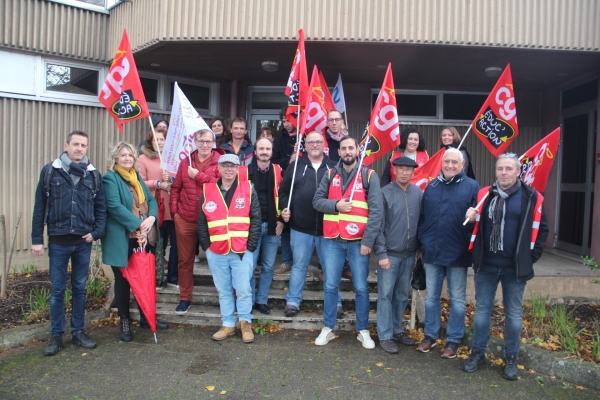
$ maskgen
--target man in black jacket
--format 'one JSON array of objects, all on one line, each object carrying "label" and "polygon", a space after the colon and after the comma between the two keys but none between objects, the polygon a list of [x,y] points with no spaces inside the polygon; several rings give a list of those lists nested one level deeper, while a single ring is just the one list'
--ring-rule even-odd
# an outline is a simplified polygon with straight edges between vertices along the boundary
[{"label": "man in black jacket", "polygon": [[474,336],[470,359],[463,364],[464,372],[475,372],[479,366],[485,364],[485,352],[489,339],[490,324],[496,290],[499,282],[502,284],[503,302],[506,319],[504,333],[505,345],[504,352],[506,363],[503,376],[509,380],[518,380],[517,358],[520,346],[520,334],[522,326],[522,303],[526,281],[534,277],[533,265],[541,256],[549,231],[541,194],[519,180],[520,162],[516,154],[508,153],[499,156],[496,165],[496,182],[490,187],[484,188],[479,192],[478,201],[487,196],[480,212],[475,208],[469,208],[465,216],[472,222],[476,220],[472,239],[475,276],[476,315],[474,321]]},{"label": "man in black jacket", "polygon": [[[312,205],[312,200],[322,178],[329,169],[336,165],[324,153],[324,145],[323,136],[317,132],[313,132],[306,136],[305,143],[308,152],[297,160],[296,175],[293,183],[294,163],[290,164],[284,175],[280,191],[280,204],[282,208],[282,217],[285,222],[289,222],[291,229],[291,243],[293,255],[293,264],[290,275],[289,289],[286,299],[285,316],[292,316],[298,313],[309,263],[316,244],[317,254],[322,260],[321,245],[323,241],[323,213],[316,211]],[[291,203],[288,210],[288,201],[291,193]]]}]

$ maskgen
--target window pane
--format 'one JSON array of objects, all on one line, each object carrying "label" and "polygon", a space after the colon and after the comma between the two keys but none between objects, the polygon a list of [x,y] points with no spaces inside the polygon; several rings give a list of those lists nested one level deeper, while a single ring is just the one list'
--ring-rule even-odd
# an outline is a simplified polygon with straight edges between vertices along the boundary
[{"label": "window pane", "polygon": [[158,85],[159,81],[156,79],[140,77],[140,79],[145,98],[148,103],[158,103]]},{"label": "window pane", "polygon": [[471,94],[444,94],[443,97],[444,101],[443,106],[443,119],[448,120],[448,119],[459,120],[473,120],[483,104],[487,100],[487,95]]},{"label": "window pane", "polygon": [[[209,87],[192,85],[188,84],[178,83],[178,85],[181,90],[190,102],[195,108],[200,109],[208,110],[209,108],[210,91]],[[174,83],[175,82],[171,82],[170,99],[170,105],[173,105]]]},{"label": "window pane", "polygon": [[[413,116],[418,117],[437,117],[437,95],[433,94],[397,94],[396,95],[397,108],[399,117]],[[374,105],[378,97],[378,93],[373,93],[372,100]]]},{"label": "window pane", "polygon": [[287,106],[288,101],[288,97],[282,92],[252,92],[252,109],[280,109]]},{"label": "window pane", "polygon": [[91,95],[98,96],[98,85],[99,71],[53,64],[47,64],[46,71],[46,90],[75,94]]}]

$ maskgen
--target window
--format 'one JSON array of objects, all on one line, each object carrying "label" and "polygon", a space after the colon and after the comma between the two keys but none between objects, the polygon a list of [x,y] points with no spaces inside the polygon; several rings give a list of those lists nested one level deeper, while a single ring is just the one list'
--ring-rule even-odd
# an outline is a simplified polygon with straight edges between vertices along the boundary
[{"label": "window", "polygon": [[81,8],[104,13],[108,13],[107,6],[111,8],[118,4],[115,0],[45,0],[51,2],[58,3],[74,7]]},{"label": "window", "polygon": [[252,102],[251,109],[273,109],[278,110],[282,108],[287,106],[288,102],[288,97],[281,91],[279,92],[252,92]]},{"label": "window", "polygon": [[443,93],[443,113],[444,119],[457,120],[473,120],[484,103],[487,99],[487,95],[479,94],[447,93]]},{"label": "window", "polygon": [[140,76],[141,85],[144,93],[145,98],[148,103],[159,103],[159,95],[158,91],[159,85],[159,79],[149,78]]},{"label": "window", "polygon": [[50,63],[46,63],[46,91],[52,91],[73,94],[98,96],[98,87],[99,71],[95,70],[69,66],[65,65]]},{"label": "window", "polygon": [[218,89],[218,83],[211,83],[187,81],[183,81],[170,77],[169,100],[169,107],[173,105],[174,85],[175,81],[177,81],[179,87],[189,101],[198,111],[202,115],[216,115],[217,111]]}]

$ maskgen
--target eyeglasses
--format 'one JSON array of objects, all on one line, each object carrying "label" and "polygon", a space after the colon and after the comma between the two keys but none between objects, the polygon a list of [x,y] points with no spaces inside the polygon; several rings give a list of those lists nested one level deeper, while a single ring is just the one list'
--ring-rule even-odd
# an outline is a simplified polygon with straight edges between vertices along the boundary
[{"label": "eyeglasses", "polygon": [[211,140],[196,140],[195,143],[197,143],[198,146],[208,146],[210,145],[215,141]]},{"label": "eyeglasses", "polygon": [[219,166],[225,170],[233,170],[237,168],[239,166],[237,165],[228,163],[226,164],[219,164]]},{"label": "eyeglasses", "polygon": [[343,118],[328,118],[327,121],[329,122],[333,122],[337,123],[343,120],[341,119]]},{"label": "eyeglasses", "polygon": [[317,140],[315,141],[310,141],[306,142],[306,145],[311,146],[318,146],[324,143],[323,142],[322,140]]}]

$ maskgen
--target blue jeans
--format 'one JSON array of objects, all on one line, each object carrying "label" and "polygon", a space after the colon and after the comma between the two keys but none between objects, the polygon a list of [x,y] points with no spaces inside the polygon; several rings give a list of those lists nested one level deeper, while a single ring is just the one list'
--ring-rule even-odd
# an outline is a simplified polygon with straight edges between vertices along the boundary
[{"label": "blue jeans", "polygon": [[291,234],[289,230],[286,233],[285,229],[281,236],[281,253],[283,262],[290,266],[293,265],[293,254],[291,246]]},{"label": "blue jeans", "polygon": [[302,293],[305,283],[307,270],[315,247],[316,247],[318,258],[322,260],[324,254],[322,248],[324,239],[323,236],[315,236],[296,231],[291,229],[291,238],[290,242],[293,256],[293,260],[292,269],[290,273],[289,290],[286,296],[286,304],[295,306],[299,308],[302,298]]},{"label": "blue jeans", "polygon": [[447,342],[460,343],[464,335],[464,321],[466,310],[466,294],[467,268],[461,267],[452,267],[440,266],[432,264],[426,264],[426,285],[427,289],[425,303],[425,335],[437,340],[440,327],[441,307],[440,301],[441,293],[444,277],[447,277],[447,284],[450,295],[450,316],[447,325]]},{"label": "blue jeans", "polygon": [[[274,270],[274,266],[280,239],[280,236],[276,236],[268,235],[268,222],[263,222],[262,225],[261,235],[258,242],[257,249],[254,253],[253,258],[253,267],[250,284],[252,291],[252,299],[253,303],[263,304],[267,304],[269,291],[272,281]],[[261,255],[261,261],[262,267],[260,273],[260,277],[257,290],[255,295],[254,289],[256,285],[254,271],[257,265],[259,252]]]},{"label": "blue jeans", "polygon": [[[214,283],[218,291],[219,297],[220,310],[222,315],[223,326],[228,327],[235,327],[236,321],[234,313],[237,308],[238,316],[240,321],[244,320],[251,323],[252,319],[252,297],[250,283],[250,277],[253,272],[253,252],[246,251],[241,260],[239,254],[230,251],[227,255],[214,254],[210,249],[205,252]],[[236,299],[234,299],[233,290],[235,289],[236,293]]]},{"label": "blue jeans", "polygon": [[324,262],[323,269],[325,284],[324,307],[324,324],[332,330],[335,329],[337,310],[337,303],[342,272],[346,259],[350,264],[355,294],[356,328],[358,331],[363,330],[368,328],[369,305],[369,294],[367,286],[367,279],[369,271],[369,267],[370,255],[360,255],[360,249],[361,245],[360,240],[352,241],[345,241],[329,239],[323,239],[322,250],[324,254]]},{"label": "blue jeans", "polygon": [[178,283],[178,263],[179,265],[178,256],[176,234],[174,220],[167,220],[163,222],[163,225],[160,229],[161,236],[163,239],[163,251],[165,251],[168,244],[168,240],[170,239],[170,244],[171,246],[169,254],[168,263],[167,282],[172,283]]},{"label": "blue jeans", "polygon": [[410,281],[414,265],[415,255],[409,257],[403,258],[388,256],[391,265],[389,270],[385,270],[378,266],[378,272],[377,276],[378,284],[377,323],[378,337],[380,341],[392,339],[393,335],[404,332],[402,324],[405,309],[406,309],[410,287]]},{"label": "blue jeans", "polygon": [[500,281],[502,288],[503,302],[505,317],[504,340],[505,346],[504,355],[518,355],[520,347],[520,336],[522,325],[522,302],[526,282],[517,282],[514,268],[495,268],[484,266],[480,270],[475,272],[474,280],[475,284],[476,310],[474,321],[474,327],[473,348],[480,350],[485,353],[490,335],[491,316],[494,304],[495,294]]},{"label": "blue jeans", "polygon": [[49,270],[51,278],[50,312],[51,326],[51,336],[63,335],[65,327],[64,304],[64,296],[67,284],[67,269],[70,258],[71,264],[72,304],[71,331],[72,336],[83,332],[86,298],[86,282],[88,275],[92,243],[83,242],[76,245],[62,245],[51,243],[48,244],[49,266]]}]

